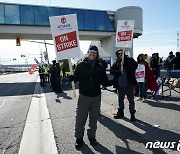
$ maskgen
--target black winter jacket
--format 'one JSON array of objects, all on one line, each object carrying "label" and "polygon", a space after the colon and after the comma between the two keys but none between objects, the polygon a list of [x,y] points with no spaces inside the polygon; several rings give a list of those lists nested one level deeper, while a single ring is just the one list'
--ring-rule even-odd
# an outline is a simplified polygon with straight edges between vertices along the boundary
[{"label": "black winter jacket", "polygon": [[[137,84],[137,82],[135,76],[135,71],[137,68],[138,64],[133,58],[127,57],[125,55],[124,60],[124,68],[126,69],[127,79],[128,85],[133,85]],[[121,71],[121,60],[117,59],[115,63],[112,66],[110,70],[110,72],[113,76],[114,74],[114,87],[117,88],[118,88],[118,77],[123,74],[121,73],[120,69]]]},{"label": "black winter jacket", "polygon": [[76,68],[74,73],[72,81],[79,82],[79,93],[86,96],[93,97],[101,95],[101,92],[100,85],[106,86],[110,86],[113,84],[112,82],[108,80],[106,72],[104,70],[103,66],[98,62],[96,62],[95,66],[92,68],[90,63],[86,60],[84,60],[84,61],[78,64]]}]

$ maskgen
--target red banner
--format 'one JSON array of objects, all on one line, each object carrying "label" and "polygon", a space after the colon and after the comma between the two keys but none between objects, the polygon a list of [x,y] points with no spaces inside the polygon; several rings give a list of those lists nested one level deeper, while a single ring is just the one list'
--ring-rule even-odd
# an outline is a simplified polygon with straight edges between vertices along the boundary
[{"label": "red banner", "polygon": [[58,52],[69,49],[78,47],[78,43],[76,35],[76,31],[75,31],[61,35],[55,37],[57,52]]},{"label": "red banner", "polygon": [[140,78],[144,78],[145,76],[145,75],[144,71],[139,71],[141,72],[136,72],[135,75],[136,75],[136,79]]},{"label": "red banner", "polygon": [[118,32],[117,41],[118,42],[126,41],[130,41],[132,37],[132,30],[128,30],[130,31],[124,31]]}]

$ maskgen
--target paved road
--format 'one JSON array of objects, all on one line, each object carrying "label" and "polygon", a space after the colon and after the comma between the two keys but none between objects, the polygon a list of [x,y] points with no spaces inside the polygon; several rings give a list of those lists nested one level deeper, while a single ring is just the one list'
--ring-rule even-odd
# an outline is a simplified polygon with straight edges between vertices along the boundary
[{"label": "paved road", "polygon": [[26,73],[13,74],[7,75],[1,75],[0,78],[0,154],[13,154],[18,153],[20,143],[27,115],[31,101],[32,97],[33,92],[34,94],[34,89],[37,77],[37,74],[33,75],[29,75],[26,71]]},{"label": "paved road", "polygon": [[[113,119],[113,116],[110,112],[110,104],[113,103],[116,109],[117,105],[117,97],[114,93],[107,91],[103,91],[102,96],[101,116],[99,117],[97,135],[97,140],[99,141],[99,145],[95,148],[90,145],[85,131],[84,141],[85,139],[85,145],[81,151],[77,151],[74,147],[75,140],[74,135],[75,113],[76,109],[77,99],[73,99],[72,91],[65,90],[63,94],[56,94],[50,91],[49,85],[44,89],[52,122],[54,130],[55,137],[59,153],[63,154],[67,154],[83,153],[87,154],[96,153],[108,154],[131,153],[177,153],[177,144],[180,139],[180,126],[179,128],[180,120],[180,95],[173,93],[171,97],[163,97],[165,98],[158,97],[154,100],[150,99],[145,103],[136,101],[137,112],[136,116],[139,121],[133,122],[129,122],[129,117],[128,104],[126,99],[125,114],[126,118],[118,120]],[[146,149],[145,146],[148,141],[157,142],[176,142],[175,149]]]},{"label": "paved road", "polygon": [[[180,126],[179,128],[180,120],[180,95],[173,93],[171,97],[167,96],[163,98],[159,97],[155,99],[149,99],[145,103],[136,101],[136,107],[137,111],[136,116],[138,120],[135,122],[130,122],[129,117],[128,104],[126,99],[125,102],[125,118],[117,120],[113,119],[113,116],[110,111],[111,102],[117,109],[117,98],[116,94],[108,91],[103,91],[102,96],[101,115],[98,120],[97,140],[100,143],[95,147],[90,146],[86,133],[84,137],[85,145],[81,151],[77,151],[74,146],[75,141],[74,134],[75,115],[77,102],[77,98],[73,98],[72,90],[64,89],[64,93],[58,94],[51,92],[50,84],[47,84],[47,86],[43,88],[45,95],[51,119],[57,147],[60,154],[75,154],[81,153],[88,154],[95,153],[108,154],[131,153],[177,153],[177,144],[180,139]],[[5,76],[0,76],[0,154],[11,154],[18,153],[19,147],[23,132],[27,116],[31,102],[37,77],[37,74],[31,76],[27,73],[23,73],[21,74],[13,74]],[[157,142],[172,142],[176,143],[174,149],[161,149],[163,148],[154,149],[150,148],[146,149],[146,144],[148,141]],[[86,124],[86,129],[89,127]],[[164,94],[168,95],[168,93]]]}]

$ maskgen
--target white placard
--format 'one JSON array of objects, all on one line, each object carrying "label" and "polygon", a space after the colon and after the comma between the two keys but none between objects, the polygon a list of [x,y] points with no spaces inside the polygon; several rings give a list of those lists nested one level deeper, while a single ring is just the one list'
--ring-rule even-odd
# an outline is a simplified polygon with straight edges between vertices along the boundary
[{"label": "white placard", "polygon": [[43,53],[45,61],[49,61],[48,54],[47,50],[46,52],[45,50]]},{"label": "white placard", "polygon": [[71,15],[67,15],[50,17],[50,23],[52,35],[54,42],[55,49],[56,53],[56,59],[59,60],[63,59],[76,58],[81,57],[80,51],[79,36],[77,22],[77,18],[76,14],[69,14]]},{"label": "white placard", "polygon": [[117,28],[116,33],[116,47],[119,47],[132,48],[133,33],[134,29],[134,20],[118,20]]},{"label": "white placard", "polygon": [[135,73],[136,78],[137,82],[145,82],[145,65],[141,64],[138,64],[138,66]]}]

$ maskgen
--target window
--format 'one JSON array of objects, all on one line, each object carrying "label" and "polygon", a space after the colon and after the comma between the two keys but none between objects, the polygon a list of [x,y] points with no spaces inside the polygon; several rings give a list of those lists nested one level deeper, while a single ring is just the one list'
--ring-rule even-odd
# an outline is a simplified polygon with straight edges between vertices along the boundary
[{"label": "window", "polygon": [[43,26],[48,25],[49,25],[48,14],[48,12],[47,7],[42,7],[36,6],[34,7],[35,21],[35,25],[45,25]]},{"label": "window", "polygon": [[84,23],[83,10],[76,9],[72,9],[72,14],[76,14],[77,15],[78,29],[80,30],[84,30]]},{"label": "window", "polygon": [[95,30],[95,24],[94,11],[89,10],[85,10],[84,12],[84,16],[85,30]]},{"label": "window", "polygon": [[59,8],[54,8],[50,7],[49,9],[48,7],[48,13],[49,17],[54,16],[59,16],[60,14]]},{"label": "window", "polygon": [[60,14],[63,15],[71,14],[71,9],[64,8],[60,8]]},{"label": "window", "polygon": [[102,11],[96,11],[95,14],[95,20],[96,26],[96,30],[105,31],[105,18],[104,14],[106,14]]},{"label": "window", "polygon": [[21,24],[26,25],[34,25],[34,14],[33,7],[31,6],[24,6],[26,5],[22,6],[24,5],[18,7],[20,7],[20,20]]},{"label": "window", "polygon": [[106,29],[106,31],[113,31],[114,32],[115,31],[111,21],[110,20],[108,15],[106,11],[105,15]]},{"label": "window", "polygon": [[17,5],[5,5],[5,23],[8,24],[20,24],[19,10],[19,6]]},{"label": "window", "polygon": [[0,22],[1,24],[5,24],[4,13],[4,5],[2,4],[0,4]]}]

